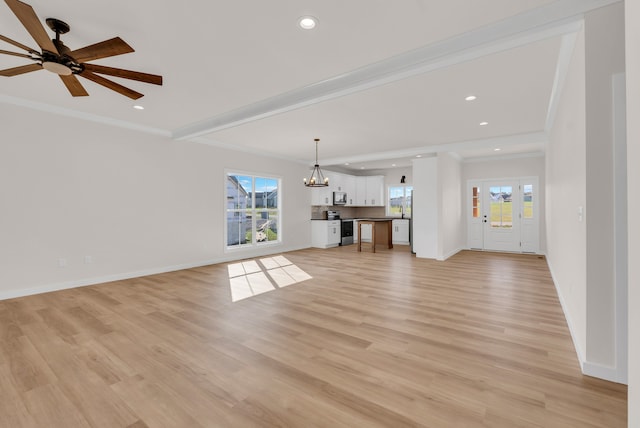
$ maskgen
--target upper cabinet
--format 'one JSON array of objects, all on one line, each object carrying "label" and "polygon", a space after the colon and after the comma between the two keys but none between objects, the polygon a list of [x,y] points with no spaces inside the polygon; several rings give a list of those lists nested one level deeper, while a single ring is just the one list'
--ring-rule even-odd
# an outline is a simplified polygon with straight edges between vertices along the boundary
[{"label": "upper cabinet", "polygon": [[333,205],[333,198],[332,191],[330,187],[315,187],[311,188],[312,196],[312,205]]},{"label": "upper cabinet", "polygon": [[384,206],[384,176],[355,176],[327,171],[325,171],[325,176],[329,178],[329,187],[312,188],[312,205],[333,205],[333,191],[344,192],[347,194],[347,202],[346,206]]},{"label": "upper cabinet", "polygon": [[366,193],[365,206],[384,206],[384,176],[366,176]]},{"label": "upper cabinet", "polygon": [[356,177],[351,175],[343,175],[343,186],[345,191],[347,195],[347,206],[356,206]]},{"label": "upper cabinet", "polygon": [[351,175],[338,173],[331,173],[330,186],[329,186],[333,191],[344,192],[347,194],[347,201],[346,206],[356,206],[356,177]]},{"label": "upper cabinet", "polygon": [[355,176],[356,188],[356,206],[384,206],[384,176]]},{"label": "upper cabinet", "polygon": [[366,177],[362,176],[356,176],[355,179],[356,186],[355,197],[356,201],[355,206],[366,206],[367,194],[367,182]]}]

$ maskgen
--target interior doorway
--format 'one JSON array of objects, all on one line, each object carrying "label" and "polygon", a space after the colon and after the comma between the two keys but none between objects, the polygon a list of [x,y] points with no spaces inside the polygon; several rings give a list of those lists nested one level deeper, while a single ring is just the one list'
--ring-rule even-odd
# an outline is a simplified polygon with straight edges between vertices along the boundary
[{"label": "interior doorway", "polygon": [[538,181],[538,177],[525,177],[494,180],[469,180],[468,185],[467,205],[468,209],[467,242],[469,248],[495,251],[524,252],[538,253],[539,245]]}]

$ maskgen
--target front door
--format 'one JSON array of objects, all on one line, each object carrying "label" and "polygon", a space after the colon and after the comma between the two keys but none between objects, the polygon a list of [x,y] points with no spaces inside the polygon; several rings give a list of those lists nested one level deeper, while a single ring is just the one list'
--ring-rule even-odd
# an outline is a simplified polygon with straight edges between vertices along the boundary
[{"label": "front door", "polygon": [[499,251],[520,252],[538,252],[538,230],[537,177],[499,180],[470,181],[468,188],[468,248]]}]

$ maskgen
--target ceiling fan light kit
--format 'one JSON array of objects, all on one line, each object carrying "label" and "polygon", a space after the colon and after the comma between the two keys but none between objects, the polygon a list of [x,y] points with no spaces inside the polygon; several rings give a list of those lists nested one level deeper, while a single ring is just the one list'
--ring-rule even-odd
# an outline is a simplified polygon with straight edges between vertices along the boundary
[{"label": "ceiling fan light kit", "polygon": [[144,95],[110,80],[98,75],[101,74],[158,85],[162,85],[162,76],[87,63],[89,61],[134,52],[134,49],[121,39],[117,37],[75,50],[70,49],[60,40],[60,35],[70,32],[70,25],[56,18],[47,18],[46,22],[49,28],[55,32],[55,39],[50,39],[45,29],[31,6],[18,0],[5,0],[5,2],[42,50],[38,51],[0,34],[0,40],[26,51],[28,55],[10,51],[0,50],[0,54],[23,57],[35,61],[35,63],[3,70],[0,70],[0,76],[10,77],[44,69],[58,75],[73,97],[89,95],[76,76],[80,76],[130,98],[137,99]]}]

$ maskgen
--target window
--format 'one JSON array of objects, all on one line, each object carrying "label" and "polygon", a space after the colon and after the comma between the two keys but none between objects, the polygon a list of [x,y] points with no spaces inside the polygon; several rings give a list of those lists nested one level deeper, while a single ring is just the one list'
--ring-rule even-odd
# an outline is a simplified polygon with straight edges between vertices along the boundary
[{"label": "window", "polygon": [[481,203],[480,194],[481,192],[479,187],[475,186],[473,187],[472,188],[472,217],[477,218],[481,217]]},{"label": "window", "polygon": [[226,178],[226,197],[227,201],[226,212],[227,233],[226,240],[227,248],[235,248],[246,246],[264,245],[266,243],[281,242],[279,233],[280,225],[280,204],[279,197],[280,179],[273,178],[227,173]]},{"label": "window", "polygon": [[411,215],[411,202],[412,186],[389,186],[388,191],[387,216],[402,216],[403,214],[409,218]]},{"label": "window", "polygon": [[513,213],[512,198],[512,186],[492,186],[489,188],[490,200],[490,224],[492,228],[512,228],[513,224],[512,211]]},{"label": "window", "polygon": [[534,205],[533,196],[533,184],[526,184],[522,186],[523,190],[523,219],[533,219],[533,203]]}]

